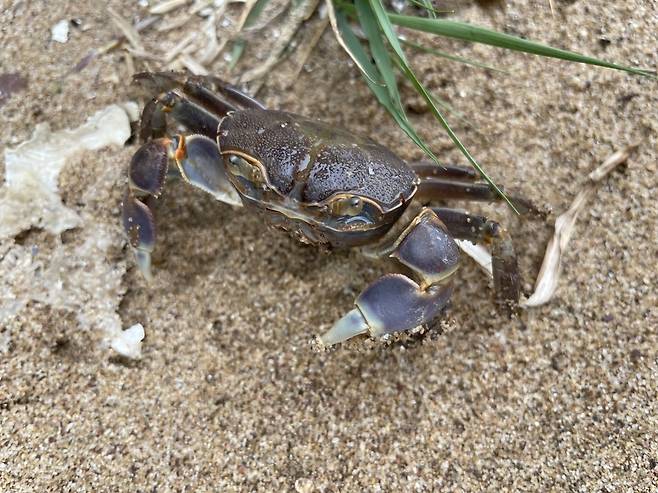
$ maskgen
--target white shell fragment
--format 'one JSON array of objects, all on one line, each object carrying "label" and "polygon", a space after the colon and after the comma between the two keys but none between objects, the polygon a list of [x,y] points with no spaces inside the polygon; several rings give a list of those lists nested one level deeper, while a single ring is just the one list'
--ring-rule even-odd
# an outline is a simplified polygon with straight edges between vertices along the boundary
[{"label": "white shell fragment", "polygon": [[5,149],[5,186],[0,189],[0,239],[11,237],[34,226],[44,229],[53,234],[57,234],[80,225],[81,221],[77,213],[62,204],[58,191],[58,176],[68,159],[82,150],[96,150],[111,144],[122,146],[130,136],[130,124],[128,115],[125,109],[116,105],[112,105],[91,116],[86,123],[75,129],[66,129],[51,133],[50,126],[46,123],[37,125],[32,138],[14,148]]},{"label": "white shell fragment", "polygon": [[142,324],[138,323],[123,331],[116,336],[111,342],[111,347],[122,356],[132,359],[137,359],[141,358],[141,345],[145,335]]},{"label": "white shell fragment", "polygon": [[69,33],[69,21],[64,19],[56,23],[51,29],[51,40],[61,43],[65,43],[68,41]]}]

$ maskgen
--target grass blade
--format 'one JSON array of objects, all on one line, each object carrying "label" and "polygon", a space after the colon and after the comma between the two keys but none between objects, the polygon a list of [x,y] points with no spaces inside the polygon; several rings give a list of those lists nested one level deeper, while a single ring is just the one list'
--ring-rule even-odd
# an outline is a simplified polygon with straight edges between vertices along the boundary
[{"label": "grass blade", "polygon": [[[398,125],[424,153],[438,163],[438,159],[427,145],[412,127],[403,111],[394,77],[387,85],[375,81],[384,80],[384,76],[372,62],[369,56],[350,27],[342,12],[338,11],[333,14],[336,22],[336,35],[341,37],[342,41],[341,45],[348,53],[362,73],[370,89],[379,101],[393,117]],[[380,58],[379,63],[386,67],[385,58]],[[391,69],[386,76],[388,78],[392,71],[392,66],[389,59],[389,65]],[[378,48],[377,57],[382,56]]]},{"label": "grass blade", "polygon": [[462,57],[454,55],[418,44],[401,38],[399,38],[400,42],[405,45],[417,50],[453,61],[480,68],[510,75],[510,72],[481,62],[475,61]]},{"label": "grass blade", "polygon": [[655,78],[655,73],[650,71],[609,62],[577,53],[548,46],[543,44],[462,22],[443,19],[432,19],[388,13],[388,17],[393,24],[416,30],[444,36],[514,50],[532,54],[561,59],[573,62],[593,65],[620,70],[630,73]]},{"label": "grass blade", "polygon": [[520,214],[515,206],[502,190],[496,185],[461,142],[450,126],[445,118],[437,107],[434,102],[434,98],[417,78],[411,69],[407,66],[401,65],[401,69],[405,73],[416,89],[428,103],[433,113],[443,126],[453,142],[460,150],[474,168],[479,172],[482,177],[511,208],[515,213]]},{"label": "grass blade", "polygon": [[256,0],[251,7],[243,24],[243,28],[247,29],[253,26],[258,18],[261,14],[270,0]]},{"label": "grass blade", "polygon": [[368,41],[372,56],[387,88],[392,101],[398,110],[402,112],[402,105],[392,64],[389,53],[381,37],[378,24],[370,14],[371,13],[366,0],[356,0],[355,3],[358,19]]},{"label": "grass blade", "polygon": [[[515,206],[499,187],[491,179],[461,142],[448,123],[437,106],[433,97],[418,79],[409,65],[390,20],[380,0],[368,0],[373,14],[377,20],[384,35],[391,46],[396,56],[399,67],[407,78],[411,82],[418,93],[425,99],[433,113],[445,129],[454,143],[483,178],[508,204],[517,214],[519,213]],[[355,0],[358,2],[365,2],[365,0]]]},{"label": "grass blade", "polygon": [[337,41],[352,59],[368,82],[378,85],[382,84],[376,69],[370,61],[370,57],[366,53],[359,41],[350,28],[348,23],[342,11],[334,11],[333,0],[327,0],[326,3],[331,25],[336,37]]},{"label": "grass blade", "polygon": [[230,55],[230,60],[228,64],[228,70],[231,71],[236,66],[242,55],[244,51],[246,45],[246,41],[242,38],[238,38],[234,43]]}]

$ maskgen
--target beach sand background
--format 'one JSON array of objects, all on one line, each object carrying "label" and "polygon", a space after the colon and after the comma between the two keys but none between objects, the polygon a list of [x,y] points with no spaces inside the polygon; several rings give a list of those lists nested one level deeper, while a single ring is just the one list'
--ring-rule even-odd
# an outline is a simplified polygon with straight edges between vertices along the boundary
[{"label": "beach sand background", "polygon": [[[169,186],[159,206],[155,280],[149,285],[138,275],[119,224],[125,172],[136,143],[83,153],[68,162],[58,178],[62,202],[81,217],[80,226],[56,236],[35,227],[0,242],[0,287],[5,307],[17,299],[20,307],[0,326],[0,491],[40,491],[655,491],[658,487],[658,375],[657,220],[658,82],[613,71],[419,37],[419,41],[507,69],[505,76],[415,52],[410,60],[430,89],[465,114],[472,128],[452,117],[457,134],[496,180],[556,212],[546,220],[515,217],[502,206],[476,207],[509,226],[517,247],[526,291],[530,292],[555,220],[583,186],[586,175],[616,150],[639,144],[626,165],[611,174],[580,219],[564,262],[565,271],[554,301],[510,321],[496,314],[488,279],[465,257],[452,305],[445,318],[422,337],[404,337],[390,344],[362,339],[322,352],[312,341],[346,311],[364,286],[387,270],[351,252],[326,255],[264,228],[260,221],[176,182]],[[95,58],[82,70],[72,70],[92,48],[102,47],[120,32],[99,2],[3,1],[0,17],[0,74],[18,73],[27,84],[0,102],[0,152],[30,138],[37,123],[48,122],[54,130],[78,126],[99,109],[131,98],[130,66],[121,48]],[[617,2],[557,0],[553,16],[546,1],[512,1],[503,8],[460,2],[455,17],[553,45],[651,69],[658,66],[658,4],[651,0]],[[371,136],[411,161],[422,156],[374,100],[328,29],[297,77],[296,54],[269,73],[258,95],[267,105],[312,116]],[[445,162],[466,164],[419,98],[403,83],[411,119]],[[141,360],[126,360],[108,347],[106,330],[138,323],[146,328]],[[157,53],[171,49],[202,22],[197,19],[169,33],[143,32],[145,50]],[[267,38],[257,39],[231,74],[221,56],[208,68],[232,80],[261,61]],[[59,20],[80,19],[66,43],[51,41],[51,29]],[[146,8],[135,2],[107,2],[127,20],[145,16]]]}]

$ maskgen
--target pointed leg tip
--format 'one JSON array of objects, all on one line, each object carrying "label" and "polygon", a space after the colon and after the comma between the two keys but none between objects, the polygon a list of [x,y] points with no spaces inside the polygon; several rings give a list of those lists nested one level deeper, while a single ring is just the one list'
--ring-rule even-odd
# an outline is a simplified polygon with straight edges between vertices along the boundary
[{"label": "pointed leg tip", "polygon": [[135,256],[137,265],[141,273],[147,282],[151,283],[153,281],[153,277],[151,267],[151,255],[149,251],[139,249],[135,249]]},{"label": "pointed leg tip", "polygon": [[328,347],[347,340],[355,336],[369,332],[369,327],[366,321],[357,308],[354,308],[334,324],[333,327],[318,339],[323,346]]}]

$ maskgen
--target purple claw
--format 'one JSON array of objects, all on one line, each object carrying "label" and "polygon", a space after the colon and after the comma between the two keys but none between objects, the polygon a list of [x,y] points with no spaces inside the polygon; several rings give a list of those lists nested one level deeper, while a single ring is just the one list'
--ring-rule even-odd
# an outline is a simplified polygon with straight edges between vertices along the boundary
[{"label": "purple claw", "polygon": [[368,332],[374,337],[378,337],[391,333],[410,329],[421,326],[435,319],[448,303],[452,292],[452,285],[435,285],[424,291],[420,289],[419,285],[404,275],[398,274],[390,274],[382,277],[371,284],[359,295],[355,302],[357,308],[349,312],[342,318],[326,333],[321,338],[322,343],[327,346],[342,342],[354,336]]}]

